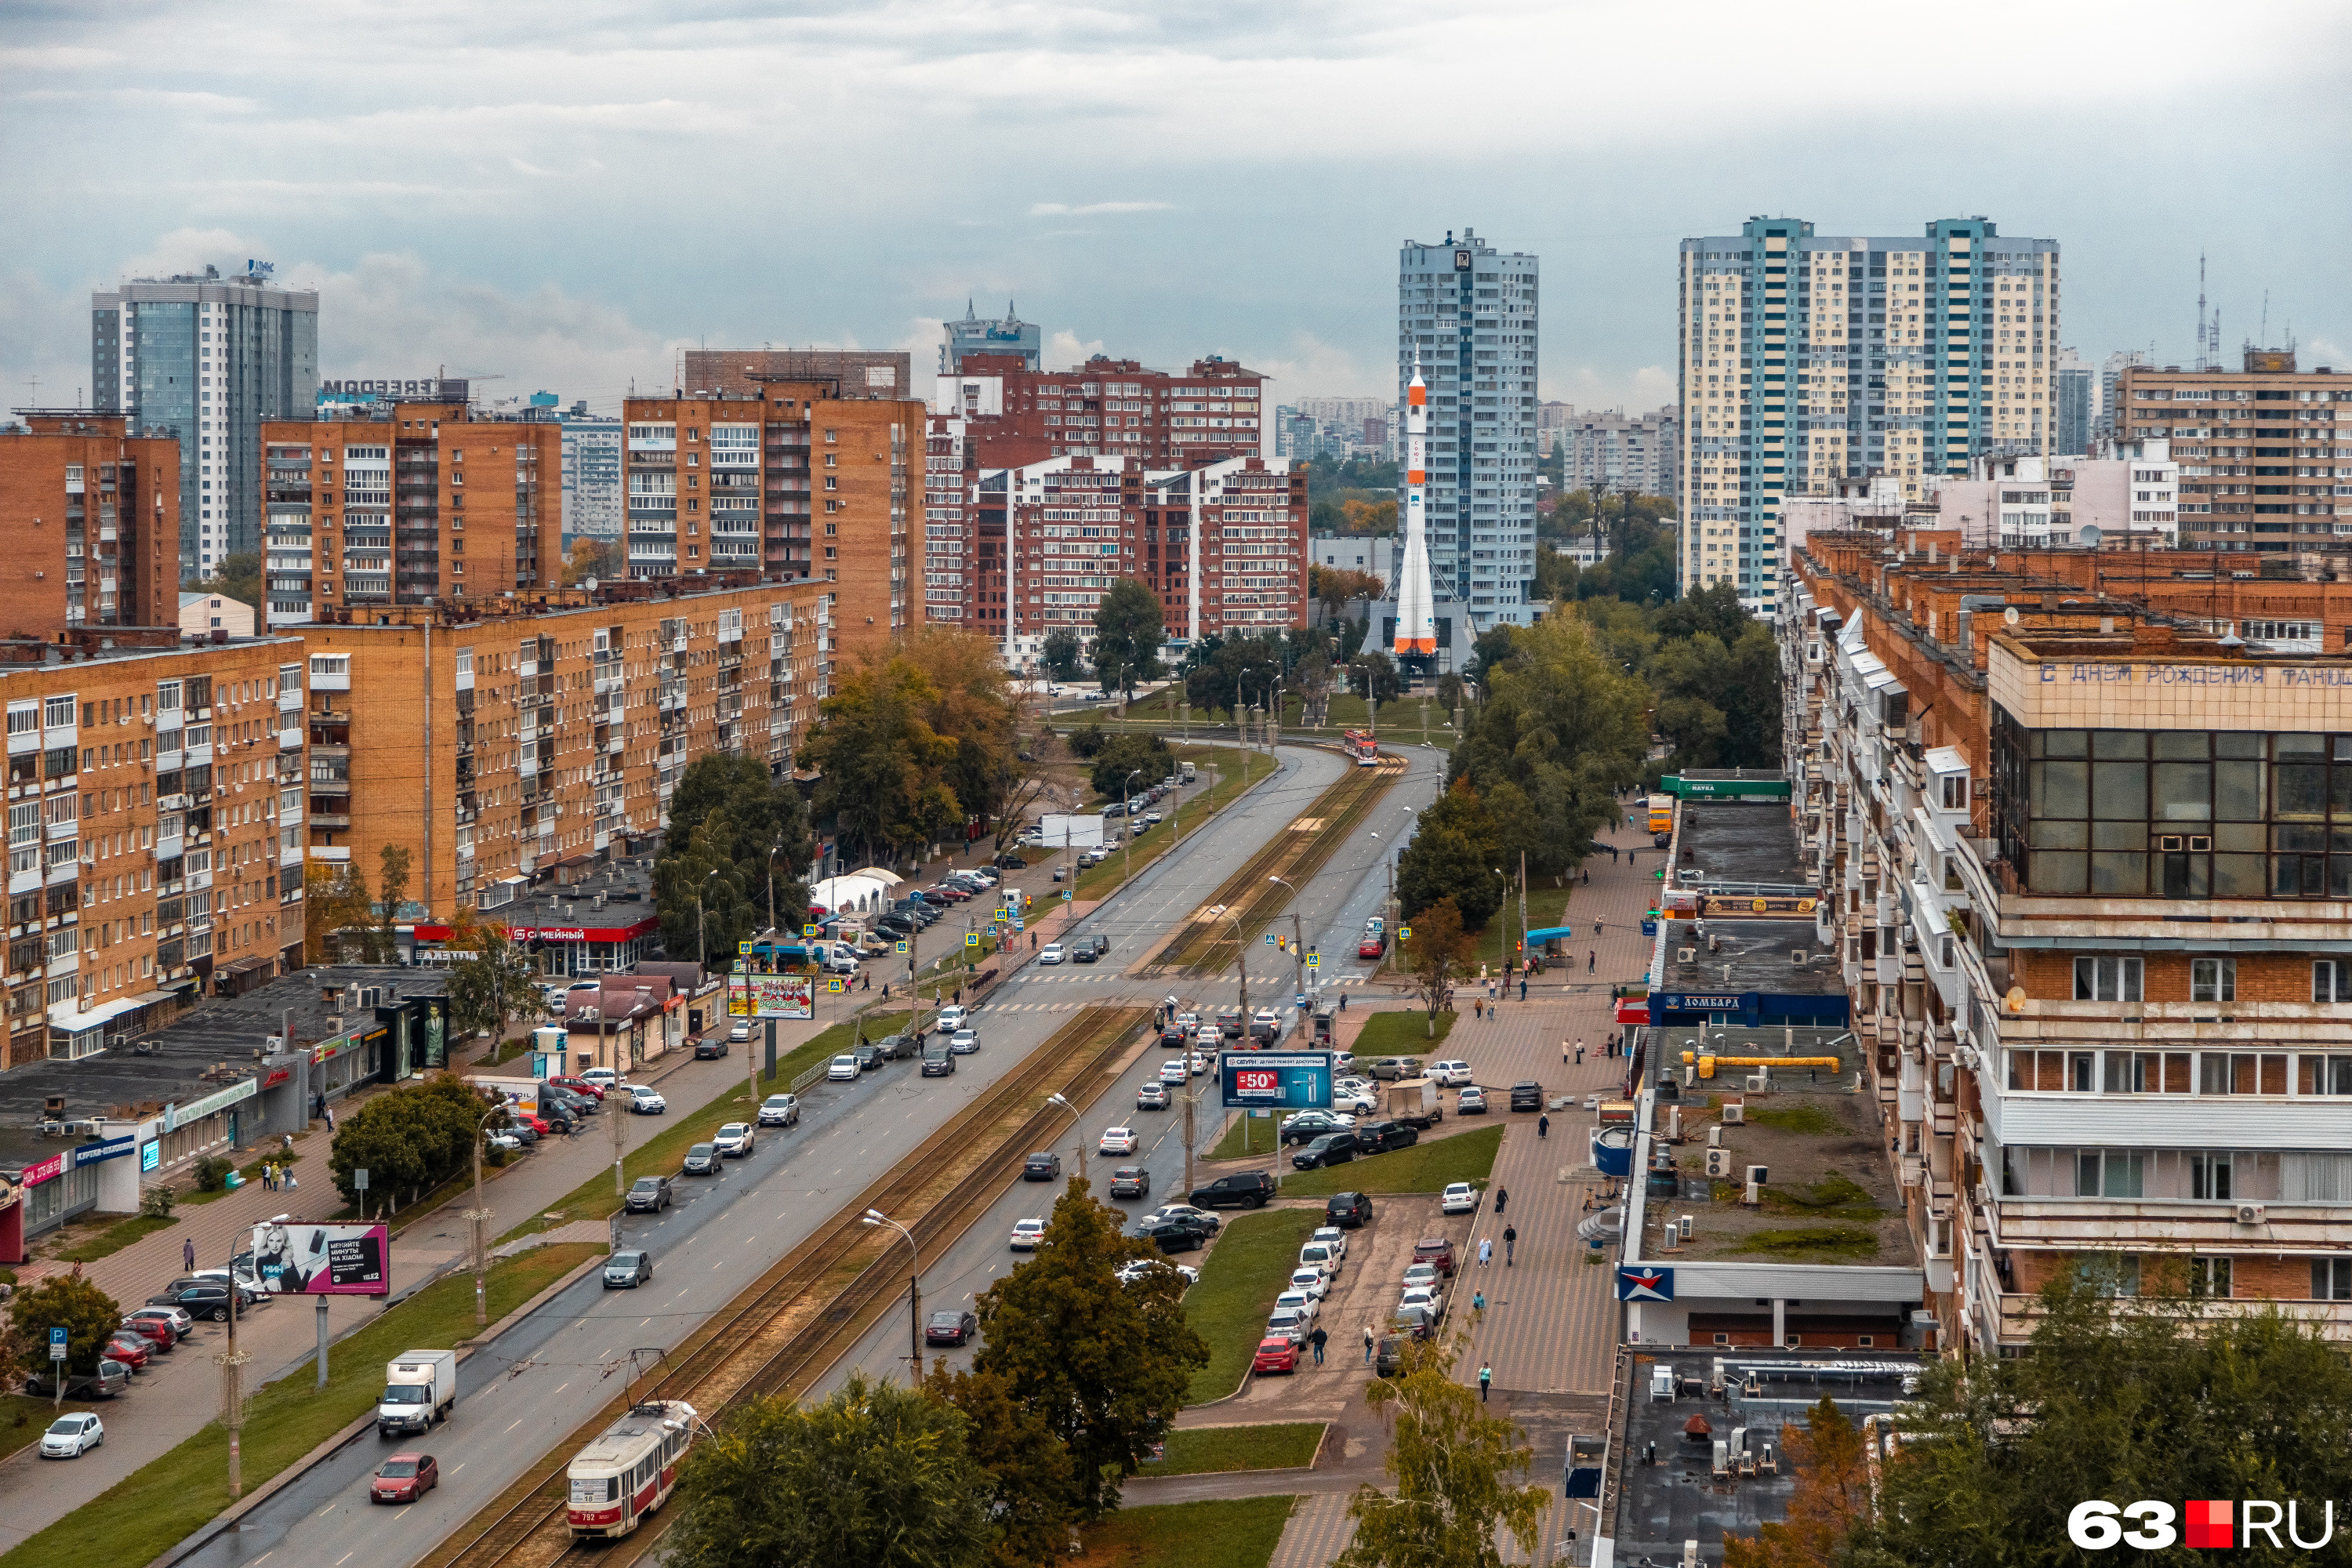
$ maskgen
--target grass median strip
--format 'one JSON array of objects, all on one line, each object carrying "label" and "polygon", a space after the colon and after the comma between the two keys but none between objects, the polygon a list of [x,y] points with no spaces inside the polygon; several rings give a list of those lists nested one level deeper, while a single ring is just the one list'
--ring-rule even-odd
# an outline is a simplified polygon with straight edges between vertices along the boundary
[{"label": "grass median strip", "polygon": [[1162,1459],[1143,1466],[1139,1473],[1148,1477],[1307,1467],[1313,1462],[1327,1426],[1319,1421],[1181,1429],[1170,1433]]},{"label": "grass median strip", "polygon": [[1386,1194],[1438,1193],[1452,1183],[1467,1181],[1482,1187],[1491,1173],[1504,1130],[1500,1124],[1417,1143],[1403,1150],[1356,1159],[1338,1166],[1286,1174],[1282,1190],[1286,1197],[1321,1197],[1343,1191]]},{"label": "grass median strip", "polygon": [[1442,1010],[1435,1016],[1433,1038],[1430,1034],[1431,1021],[1423,1007],[1379,1011],[1370,1016],[1350,1048],[1360,1068],[1381,1056],[1420,1056],[1426,1063],[1433,1059],[1452,1031],[1456,1016],[1453,1010]]},{"label": "grass median strip", "polygon": [[[473,1279],[460,1274],[441,1280],[379,1316],[331,1348],[329,1388],[319,1393],[311,1371],[300,1369],[252,1394],[242,1436],[244,1479],[248,1491],[274,1477],[368,1410],[381,1388],[385,1362],[412,1346],[451,1345],[473,1332]],[[133,1564],[150,1562],[229,1506],[226,1436],[214,1423],[0,1558],[5,1568],[30,1568],[64,1562]],[[541,1247],[494,1264],[488,1275],[488,1310],[495,1322],[603,1247],[567,1243]],[[273,1310],[303,1310],[288,1303]]]},{"label": "grass median strip", "polygon": [[[1129,857],[1138,874],[1174,846],[1206,826],[1210,818],[1246,789],[1274,771],[1275,760],[1260,752],[1180,746],[1173,749],[1178,761],[1193,760],[1197,770],[1217,765],[1217,783],[1183,799],[1174,811],[1183,824],[1181,836],[1172,824],[1152,828],[1125,852],[1114,853],[1100,864],[1081,873],[1076,887],[1079,899],[1095,900],[1107,897],[1122,884]],[[1113,818],[1123,831],[1130,825]]]},{"label": "grass median strip", "polygon": [[1126,1509],[1082,1531],[1086,1554],[1077,1560],[1086,1568],[1267,1568],[1296,1500],[1290,1494]]},{"label": "grass median strip", "polygon": [[1230,1395],[1238,1387],[1258,1345],[1276,1295],[1286,1287],[1300,1247],[1324,1218],[1321,1207],[1273,1209],[1229,1219],[1202,1268],[1202,1279],[1184,1297],[1188,1321],[1211,1350],[1211,1361],[1193,1376],[1187,1403],[1196,1404]]}]

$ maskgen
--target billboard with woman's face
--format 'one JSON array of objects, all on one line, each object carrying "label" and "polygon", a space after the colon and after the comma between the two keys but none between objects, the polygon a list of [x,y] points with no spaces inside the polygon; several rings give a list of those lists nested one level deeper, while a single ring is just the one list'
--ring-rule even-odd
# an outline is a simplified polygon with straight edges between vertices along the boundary
[{"label": "billboard with woman's face", "polygon": [[253,1237],[254,1268],[262,1289],[283,1295],[351,1294],[380,1296],[389,1295],[388,1226],[384,1224],[317,1225],[281,1220],[257,1225]]}]

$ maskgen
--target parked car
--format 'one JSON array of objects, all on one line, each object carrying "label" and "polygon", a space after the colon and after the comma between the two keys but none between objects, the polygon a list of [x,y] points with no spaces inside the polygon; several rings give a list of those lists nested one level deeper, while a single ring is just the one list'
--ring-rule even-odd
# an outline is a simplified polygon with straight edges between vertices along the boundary
[{"label": "parked car", "polygon": [[615,1252],[608,1258],[602,1275],[602,1282],[604,1289],[626,1288],[631,1289],[652,1280],[654,1273],[649,1253],[640,1250]]},{"label": "parked car", "polygon": [[1425,1309],[1419,1307],[1400,1308],[1392,1316],[1391,1331],[1400,1335],[1418,1340],[1426,1340],[1434,1331],[1435,1319]]},{"label": "parked car", "polygon": [[997,868],[1009,870],[1025,869],[1027,863],[1024,857],[1016,852],[1008,851],[997,856],[992,863]]},{"label": "parked car", "polygon": [[751,1125],[744,1122],[730,1122],[721,1125],[715,1136],[715,1142],[721,1158],[741,1158],[754,1151],[756,1134]]},{"label": "parked car", "polygon": [[134,1372],[145,1369],[159,1352],[152,1341],[136,1331],[119,1328],[109,1339],[100,1352],[102,1358],[116,1361],[131,1367]]},{"label": "parked car", "polygon": [[1360,1124],[1356,1129],[1360,1152],[1368,1153],[1385,1152],[1415,1145],[1419,1136],[1418,1130],[1404,1121],[1371,1121]]},{"label": "parked car", "polygon": [[1327,1298],[1334,1278],[1319,1266],[1303,1264],[1292,1271],[1289,1279],[1288,1289],[1303,1292],[1318,1302]]},{"label": "parked car", "polygon": [[878,1042],[857,1045],[852,1054],[852,1058],[861,1072],[877,1070],[887,1059]]},{"label": "parked car", "polygon": [[1122,1284],[1134,1284],[1139,1280],[1164,1272],[1173,1274],[1179,1281],[1179,1294],[1199,1280],[1199,1270],[1190,1266],[1170,1262],[1163,1258],[1129,1260],[1114,1272]]},{"label": "parked car", "polygon": [[74,1458],[104,1442],[104,1429],[99,1416],[87,1413],[77,1413],[58,1416],[42,1435],[40,1452],[43,1458]]},{"label": "parked car", "polygon": [[1457,1265],[1452,1239],[1442,1237],[1423,1237],[1416,1242],[1412,1256],[1415,1262],[1427,1262],[1435,1265],[1443,1276],[1450,1279],[1455,1274]]},{"label": "parked car", "polygon": [[667,1109],[666,1099],[659,1093],[647,1086],[635,1086],[631,1089],[630,1108],[633,1113],[642,1115],[665,1115]]},{"label": "parked car", "polygon": [[1437,1288],[1442,1284],[1443,1273],[1434,1262],[1416,1259],[1407,1267],[1402,1284],[1403,1289],[1410,1289],[1417,1286]]},{"label": "parked car", "polygon": [[1356,955],[1361,960],[1377,960],[1384,955],[1386,944],[1386,936],[1380,933],[1367,933],[1360,942]]},{"label": "parked car", "polygon": [[436,1462],[432,1456],[419,1453],[394,1454],[379,1467],[370,1485],[370,1501],[377,1503],[407,1503],[421,1500],[425,1493],[437,1487],[439,1476]]},{"label": "parked car", "polygon": [[1150,1173],[1145,1168],[1135,1166],[1123,1166],[1116,1169],[1111,1177],[1108,1191],[1112,1198],[1129,1198],[1140,1199],[1149,1195],[1150,1183]]},{"label": "parked car", "polygon": [[1474,1085],[1461,1089],[1457,1095],[1456,1112],[1460,1115],[1484,1115],[1488,1108],[1483,1090]]},{"label": "parked car", "polygon": [[1335,1113],[1375,1113],[1379,1108],[1379,1091],[1370,1083],[1356,1081],[1345,1083],[1334,1082],[1331,1110]]},{"label": "parked car", "polygon": [[614,1069],[601,1067],[585,1069],[576,1076],[583,1082],[599,1087],[608,1091],[617,1088],[627,1088],[625,1081],[622,1079]]},{"label": "parked car", "polygon": [[1344,1254],[1338,1248],[1318,1240],[1311,1240],[1302,1246],[1298,1260],[1302,1267],[1315,1268],[1336,1279],[1344,1268]]},{"label": "parked car", "polygon": [[199,1318],[218,1321],[226,1320],[230,1308],[230,1288],[225,1284],[203,1282],[174,1289],[149,1299],[144,1305],[152,1308],[176,1309],[190,1321]]},{"label": "parked car", "polygon": [[1039,1244],[1045,1228],[1045,1222],[1041,1216],[1017,1219],[1011,1232],[1010,1249],[1034,1251]]},{"label": "parked car", "polygon": [[1310,1236],[1310,1242],[1325,1244],[1334,1248],[1339,1257],[1344,1259],[1349,1250],[1346,1231],[1334,1225],[1318,1226]]},{"label": "parked car", "polygon": [[608,1090],[605,1082],[593,1081],[585,1077],[567,1077],[551,1078],[546,1080],[546,1084],[586,1098],[600,1105]]},{"label": "parked car", "polygon": [[855,1081],[859,1076],[859,1065],[856,1056],[849,1054],[836,1055],[828,1064],[827,1081]]},{"label": "parked car", "polygon": [[1203,1237],[1216,1235],[1222,1227],[1222,1219],[1209,1211],[1183,1203],[1168,1203],[1139,1221],[1139,1225],[1148,1225],[1169,1221],[1177,1221],[1192,1225]]},{"label": "parked car", "polygon": [[729,1049],[729,1039],[712,1033],[699,1037],[696,1041],[693,1055],[695,1059],[714,1059],[726,1056]]},{"label": "parked car", "polygon": [[[188,1337],[194,1331],[195,1317],[180,1303],[158,1305],[152,1302],[125,1315],[122,1321],[125,1327],[152,1322],[166,1331],[174,1343]],[[227,1307],[226,1286],[217,1288],[222,1291],[220,1305],[221,1318],[225,1321]]]},{"label": "parked car", "polygon": [[1277,1294],[1274,1305],[1275,1311],[1279,1312],[1286,1310],[1296,1310],[1310,1321],[1318,1315],[1319,1292],[1310,1291],[1294,1284],[1287,1287]]},{"label": "parked car", "polygon": [[1513,1111],[1528,1110],[1531,1111],[1541,1110],[1545,1093],[1539,1082],[1524,1081],[1512,1084],[1509,1090],[1509,1110]]},{"label": "parked car", "polygon": [[1433,1322],[1442,1321],[1444,1312],[1444,1294],[1435,1286],[1408,1286],[1402,1293],[1398,1308],[1399,1311],[1419,1308],[1427,1310]]},{"label": "parked car", "polygon": [[1326,1216],[1331,1225],[1345,1229],[1360,1228],[1371,1221],[1373,1209],[1370,1198],[1363,1193],[1342,1193],[1334,1194],[1327,1201]]},{"label": "parked car", "polygon": [[1395,1375],[1401,1368],[1406,1338],[1390,1332],[1378,1338],[1374,1362],[1376,1376],[1385,1378]]},{"label": "parked car", "polygon": [[1421,1059],[1412,1057],[1385,1057],[1374,1059],[1365,1070],[1373,1079],[1392,1080],[1423,1077]]},{"label": "parked car", "polygon": [[1171,1098],[1166,1085],[1157,1082],[1148,1082],[1139,1087],[1137,1094],[1137,1109],[1143,1110],[1157,1110],[1169,1109]]},{"label": "parked car", "polygon": [[671,1178],[666,1175],[644,1175],[635,1180],[625,1199],[625,1208],[631,1213],[656,1213],[674,1205],[674,1197]]},{"label": "parked car", "polygon": [[1434,1082],[1444,1087],[1460,1087],[1475,1083],[1475,1076],[1469,1063],[1461,1059],[1439,1060],[1430,1067],[1427,1076]]},{"label": "parked car", "polygon": [[1202,1232],[1193,1225],[1181,1219],[1168,1219],[1140,1226],[1136,1233],[1139,1238],[1154,1242],[1165,1254],[1199,1249],[1204,1240]]},{"label": "parked car", "polygon": [[1139,1139],[1131,1128],[1118,1126],[1107,1129],[1098,1140],[1098,1152],[1108,1154],[1132,1154],[1139,1145]]},{"label": "parked car", "polygon": [[1334,1131],[1352,1131],[1357,1124],[1353,1115],[1341,1115],[1317,1110],[1299,1111],[1282,1121],[1278,1127],[1278,1142],[1280,1146],[1308,1143]]},{"label": "parked car", "polygon": [[[125,1363],[101,1358],[91,1374],[66,1374],[63,1396],[74,1400],[110,1400],[129,1385],[135,1373]],[[26,1375],[24,1393],[36,1398],[51,1398],[57,1394],[47,1374],[51,1364],[44,1361]]]},{"label": "parked car", "polygon": [[1062,1167],[1058,1153],[1051,1152],[1037,1152],[1030,1153],[1024,1162],[1023,1175],[1024,1181],[1052,1181],[1061,1178]]},{"label": "parked car", "polygon": [[1303,1343],[1311,1330],[1311,1315],[1298,1307],[1278,1307],[1270,1314],[1267,1326],[1267,1336],[1282,1335],[1290,1338],[1294,1343]]},{"label": "parked car", "polygon": [[682,1173],[690,1175],[716,1175],[720,1172],[722,1157],[716,1143],[705,1142],[693,1144],[688,1150],[682,1164]]},{"label": "parked car", "polygon": [[1273,1175],[1263,1171],[1223,1175],[1189,1194],[1190,1203],[1205,1208],[1237,1207],[1260,1208],[1278,1194]]},{"label": "parked car", "polygon": [[1292,1157],[1292,1163],[1296,1169],[1303,1171],[1327,1167],[1337,1163],[1351,1162],[1356,1154],[1357,1140],[1354,1131],[1343,1131],[1325,1134],[1315,1139]]},{"label": "parked car", "polygon": [[1300,1360],[1297,1343],[1285,1335],[1270,1333],[1261,1341],[1254,1356],[1252,1371],[1254,1374],[1295,1373]]},{"label": "parked car", "polygon": [[950,1310],[932,1312],[925,1323],[924,1337],[926,1344],[962,1346],[977,1333],[978,1324],[976,1315],[969,1310]]},{"label": "parked car", "polygon": [[791,1127],[797,1124],[800,1117],[800,1105],[795,1096],[789,1093],[777,1093],[767,1097],[761,1105],[757,1118],[760,1126]]},{"label": "parked car", "polygon": [[1478,1196],[1471,1183],[1458,1182],[1448,1184],[1441,1195],[1441,1212],[1446,1215],[1475,1213],[1478,1205]]}]

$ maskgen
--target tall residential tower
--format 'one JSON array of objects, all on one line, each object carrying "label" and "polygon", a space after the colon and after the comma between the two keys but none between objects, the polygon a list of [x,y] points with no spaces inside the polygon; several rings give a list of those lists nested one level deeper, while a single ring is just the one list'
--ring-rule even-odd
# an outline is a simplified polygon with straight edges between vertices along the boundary
[{"label": "tall residential tower", "polygon": [[1465,619],[1461,644],[1496,625],[1528,625],[1535,569],[1539,258],[1525,252],[1502,253],[1466,228],[1439,244],[1407,240],[1400,253],[1400,332],[1396,376],[1400,404],[1406,400],[1417,357],[1428,393],[1427,539],[1439,620]]},{"label": "tall residential tower", "polygon": [[215,268],[164,279],[134,280],[92,296],[92,404],[98,412],[127,414],[135,433],[175,436],[181,446],[180,569],[209,576],[227,555],[259,552],[263,510],[259,432],[263,420],[310,419],[319,390],[316,291],[279,289],[268,262],[249,261],[245,274],[223,279]]}]

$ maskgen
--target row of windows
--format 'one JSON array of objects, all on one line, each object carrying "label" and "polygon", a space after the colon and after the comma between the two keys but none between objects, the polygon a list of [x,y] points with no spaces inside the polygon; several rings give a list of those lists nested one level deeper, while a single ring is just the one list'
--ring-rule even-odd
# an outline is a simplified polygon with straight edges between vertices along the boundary
[{"label": "row of windows", "polygon": [[2038,1050],[2011,1048],[2007,1051],[2007,1086],[2011,1091],[2121,1095],[2270,1095],[2308,1097],[2352,1096],[2352,1056],[2257,1051]]},{"label": "row of windows", "polygon": [[2029,1198],[2116,1198],[2181,1202],[2352,1203],[2352,1154],[2326,1152],[2273,1152],[2236,1150],[2006,1147],[2001,1152],[2004,1195]]},{"label": "row of windows", "polygon": [[[2074,999],[2080,1001],[2136,1002],[2143,1000],[2145,961],[2138,956],[2078,956],[2074,963]],[[2231,956],[2194,958],[2190,959],[2190,1002],[2235,1002],[2237,960]],[[2352,960],[2325,959],[2312,963],[2311,1001],[2324,1003],[2352,1002]]]}]

